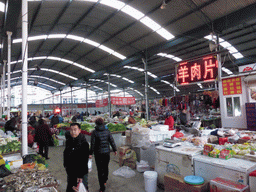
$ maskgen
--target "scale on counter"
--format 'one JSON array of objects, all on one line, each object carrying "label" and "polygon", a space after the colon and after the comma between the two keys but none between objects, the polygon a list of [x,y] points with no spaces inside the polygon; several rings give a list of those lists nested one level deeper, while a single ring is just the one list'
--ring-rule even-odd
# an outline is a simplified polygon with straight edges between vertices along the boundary
[{"label": "scale on counter", "polygon": [[165,147],[172,148],[178,146],[182,145],[181,144],[181,142],[179,141],[177,141],[169,139],[165,139],[163,145]]}]

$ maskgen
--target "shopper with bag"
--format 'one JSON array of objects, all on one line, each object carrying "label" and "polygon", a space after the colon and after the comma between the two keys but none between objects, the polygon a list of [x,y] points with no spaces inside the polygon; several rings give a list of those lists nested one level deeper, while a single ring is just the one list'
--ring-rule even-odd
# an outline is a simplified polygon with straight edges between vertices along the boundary
[{"label": "shopper with bag", "polygon": [[97,118],[95,122],[96,126],[94,131],[92,132],[91,139],[90,158],[92,158],[92,154],[96,155],[95,156],[95,160],[97,168],[98,174],[98,178],[100,186],[100,190],[98,191],[102,192],[105,191],[106,185],[106,183],[108,179],[108,175],[109,171],[108,169],[110,158],[110,144],[116,156],[117,152],[117,149],[113,138],[109,130],[105,129],[104,122],[105,121],[101,118]]},{"label": "shopper with bag", "polygon": [[42,119],[41,118],[38,122],[39,125],[38,126],[35,131],[35,136],[34,140],[39,146],[39,154],[46,158],[47,159],[49,159],[48,155],[49,147],[51,144],[52,134],[48,125],[44,123],[44,120]]},{"label": "shopper with bag", "polygon": [[81,127],[79,123],[71,123],[70,126],[70,131],[69,131],[65,133],[66,141],[66,146],[64,152],[64,166],[66,170],[67,174],[67,190],[65,191],[69,192],[78,191],[77,187],[79,183],[83,183],[87,190],[88,190],[88,169],[89,149],[89,145],[85,137],[81,132]]}]

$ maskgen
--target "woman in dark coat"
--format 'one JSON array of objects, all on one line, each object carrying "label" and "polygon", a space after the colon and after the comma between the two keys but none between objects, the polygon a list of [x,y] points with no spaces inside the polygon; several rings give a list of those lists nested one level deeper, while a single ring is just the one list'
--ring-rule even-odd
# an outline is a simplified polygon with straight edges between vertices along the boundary
[{"label": "woman in dark coat", "polygon": [[37,142],[39,146],[39,154],[40,154],[47,159],[49,159],[48,154],[49,146],[52,139],[52,135],[49,126],[46,124],[45,124],[43,119],[41,119],[38,121],[39,125],[36,130],[35,133],[35,142]]},{"label": "woman in dark coat", "polygon": [[105,186],[108,179],[108,172],[109,174],[108,167],[110,159],[110,144],[116,156],[117,152],[117,149],[113,138],[110,132],[110,131],[105,128],[104,121],[102,118],[98,118],[95,122],[96,126],[94,131],[92,133],[91,137],[91,141],[90,158],[92,158],[92,154],[96,155],[95,156],[95,160],[97,168],[98,174],[98,178],[100,186],[100,192],[105,190]]}]

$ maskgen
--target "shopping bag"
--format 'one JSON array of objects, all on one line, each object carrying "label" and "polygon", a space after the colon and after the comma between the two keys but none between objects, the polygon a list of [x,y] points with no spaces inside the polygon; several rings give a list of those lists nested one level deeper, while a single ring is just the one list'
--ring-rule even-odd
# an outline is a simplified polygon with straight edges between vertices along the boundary
[{"label": "shopping bag", "polygon": [[73,187],[73,190],[77,192],[87,192],[87,191],[83,183],[81,182],[79,182],[77,186],[78,187]]},{"label": "shopping bag", "polygon": [[89,159],[88,162],[88,172],[91,172],[92,170],[92,159]]}]

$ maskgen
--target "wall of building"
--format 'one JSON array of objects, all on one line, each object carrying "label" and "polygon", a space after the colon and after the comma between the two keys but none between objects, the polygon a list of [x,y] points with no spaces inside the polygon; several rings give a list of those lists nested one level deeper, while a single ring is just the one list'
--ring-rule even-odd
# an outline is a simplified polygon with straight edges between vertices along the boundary
[{"label": "wall of building", "polygon": [[[248,102],[248,88],[244,80],[245,77],[241,76],[242,90],[242,94],[228,95],[223,95],[223,93],[222,82],[219,82],[219,88],[220,102],[220,106],[222,123],[222,127],[226,128],[230,128],[247,129],[246,113],[245,104],[246,103]],[[226,98],[230,98],[231,97],[238,97],[240,98],[241,110],[241,116],[236,116],[230,117],[227,115],[227,111]]]}]

